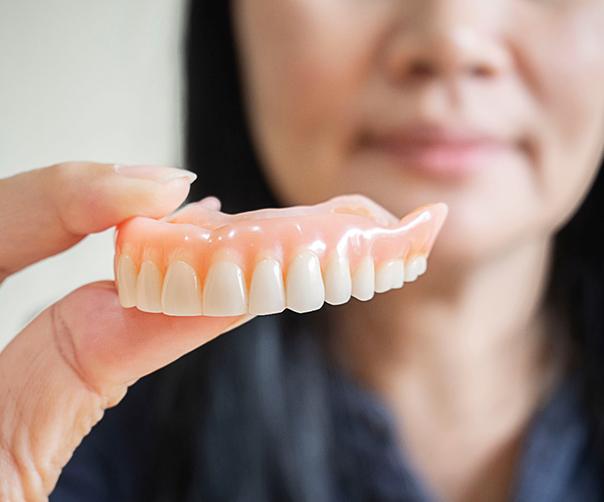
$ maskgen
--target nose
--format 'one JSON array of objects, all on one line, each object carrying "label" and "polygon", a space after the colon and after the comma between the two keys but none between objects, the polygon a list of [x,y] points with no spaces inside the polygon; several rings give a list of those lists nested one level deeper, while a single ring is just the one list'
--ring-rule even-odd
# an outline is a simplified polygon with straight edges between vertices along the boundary
[{"label": "nose", "polygon": [[511,56],[498,27],[498,15],[493,6],[499,2],[479,0],[419,0],[409,2],[414,5],[414,12],[407,11],[399,16],[386,47],[386,67],[391,78],[397,82],[431,78],[454,79],[466,78],[487,80],[497,78],[507,71],[511,63]]}]

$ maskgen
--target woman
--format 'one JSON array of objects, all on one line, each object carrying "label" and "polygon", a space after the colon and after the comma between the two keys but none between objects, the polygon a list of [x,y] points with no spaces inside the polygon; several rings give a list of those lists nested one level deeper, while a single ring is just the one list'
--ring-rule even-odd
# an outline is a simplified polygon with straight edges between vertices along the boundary
[{"label": "woman", "polygon": [[[604,270],[599,235],[604,185],[600,168],[604,134],[604,2],[597,0],[547,2],[444,0],[381,2],[290,0],[241,0],[230,2],[193,2],[189,35],[189,159],[200,177],[199,190],[220,196],[227,211],[316,202],[340,193],[362,192],[400,216],[421,203],[445,201],[450,215],[434,249],[426,276],[410,287],[302,317],[291,314],[256,319],[133,385],[127,396],[88,435],[65,468],[50,500],[532,500],[604,500],[601,476],[603,410]],[[28,499],[48,493],[71,452],[105,409],[118,403],[132,382],[238,324],[239,319],[173,319],[119,311],[112,287],[98,284],[76,292],[39,317],[1,354],[3,421],[0,429],[8,481],[0,488]],[[106,166],[67,166],[6,180],[0,189],[33,188],[58,205],[52,186],[59,178],[66,189],[87,182],[98,196],[78,197],[58,214],[50,212],[49,232],[31,237],[45,244],[25,253],[3,244],[0,263],[7,274],[96,230],[115,224],[131,214],[163,215],[182,201],[188,182],[167,172],[130,166],[117,175]],[[12,225],[14,235],[26,232],[28,213]],[[16,194],[6,208],[21,205]],[[53,340],[46,353],[37,347]]]}]

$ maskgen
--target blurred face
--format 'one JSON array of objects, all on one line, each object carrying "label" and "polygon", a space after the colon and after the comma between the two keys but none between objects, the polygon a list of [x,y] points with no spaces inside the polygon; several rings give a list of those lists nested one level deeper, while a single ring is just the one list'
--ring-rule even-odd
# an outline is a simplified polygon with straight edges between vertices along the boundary
[{"label": "blurred face", "polygon": [[604,143],[604,0],[234,0],[235,26],[242,63],[248,110],[257,149],[275,192],[285,204],[315,203],[337,194],[363,193],[400,216],[421,204],[442,201],[450,205],[449,217],[433,256],[456,262],[482,259],[536,237],[547,238],[571,215],[586,193],[597,170]]}]

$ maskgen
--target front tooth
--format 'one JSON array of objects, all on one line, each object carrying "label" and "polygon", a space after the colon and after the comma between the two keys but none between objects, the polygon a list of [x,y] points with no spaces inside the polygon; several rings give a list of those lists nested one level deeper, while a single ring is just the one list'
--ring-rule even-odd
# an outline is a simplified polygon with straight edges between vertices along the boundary
[{"label": "front tooth", "polygon": [[381,293],[394,288],[399,288],[403,286],[404,282],[404,264],[403,260],[398,259],[388,261],[381,266],[376,273],[375,284],[375,291]]},{"label": "front tooth", "polygon": [[348,258],[335,255],[329,262],[326,268],[325,275],[325,301],[330,304],[337,305],[345,303],[350,300],[352,289],[350,271]]},{"label": "front tooth", "polygon": [[161,298],[162,280],[161,274],[156,264],[152,261],[143,261],[137,280],[137,306],[139,310],[146,312],[154,312],[152,313],[162,312]]},{"label": "front tooth", "polygon": [[203,310],[205,315],[218,316],[229,316],[247,313],[247,294],[243,271],[237,264],[229,261],[217,261],[210,268],[205,282],[203,299]]},{"label": "front tooth", "polygon": [[352,296],[360,300],[365,301],[370,299],[374,296],[375,288],[375,278],[374,263],[372,257],[364,257],[354,272],[352,279]]},{"label": "front tooth", "polygon": [[321,271],[320,262],[317,256],[313,253],[309,251],[304,251],[297,255],[290,265],[287,274],[286,289],[287,307],[295,312],[302,313],[319,309],[323,305],[325,298],[325,289],[322,278]]},{"label": "front tooth", "polygon": [[201,315],[202,311],[199,289],[199,282],[195,270],[188,264],[182,261],[174,261],[170,265],[167,271],[162,290],[161,299],[163,312],[169,315],[180,316],[188,316]]},{"label": "front tooth", "polygon": [[249,313],[257,315],[279,313],[285,309],[285,297],[283,280],[280,263],[273,259],[265,259],[257,263],[251,281],[249,297]]},{"label": "front tooth", "polygon": [[412,282],[416,280],[420,274],[423,267],[422,261],[419,257],[415,257],[408,261],[407,266],[405,272],[405,282]]},{"label": "front tooth", "polygon": [[137,300],[137,292],[136,288],[137,276],[136,267],[131,257],[127,254],[123,254],[118,258],[117,273],[117,280],[120,304],[124,307],[128,308],[136,306]]}]

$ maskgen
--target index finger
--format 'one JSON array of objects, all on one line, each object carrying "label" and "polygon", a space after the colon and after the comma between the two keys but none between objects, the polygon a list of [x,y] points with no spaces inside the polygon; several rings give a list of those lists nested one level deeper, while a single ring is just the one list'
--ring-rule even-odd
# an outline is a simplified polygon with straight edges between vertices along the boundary
[{"label": "index finger", "polygon": [[53,255],[72,246],[88,234],[104,230],[132,216],[138,215],[161,217],[176,209],[186,198],[190,184],[197,178],[193,173],[177,168],[154,166],[125,166],[106,164],[71,162],[25,172],[6,179],[0,179],[0,227],[2,234],[0,241],[0,282],[9,275],[28,265],[45,257]]}]

